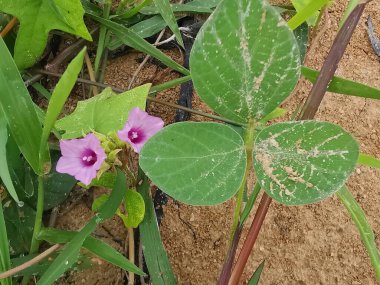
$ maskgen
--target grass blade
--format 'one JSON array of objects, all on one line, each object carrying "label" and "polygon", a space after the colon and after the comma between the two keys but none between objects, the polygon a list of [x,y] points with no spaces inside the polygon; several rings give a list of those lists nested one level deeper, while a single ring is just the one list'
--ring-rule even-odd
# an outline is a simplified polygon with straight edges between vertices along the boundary
[{"label": "grass blade", "polygon": [[140,231],[140,238],[143,246],[145,259],[146,263],[152,283],[156,285],[173,285],[177,284],[174,273],[173,272],[167,255],[162,243],[158,227],[152,200],[149,193],[150,189],[147,177],[140,171],[142,182],[138,187],[138,192],[143,196],[146,208],[145,218],[139,227]]},{"label": "grass blade", "polygon": [[38,282],[37,285],[50,285],[75,263],[79,255],[80,250],[85,240],[95,229],[97,225],[104,220],[112,217],[119,206],[124,196],[126,189],[126,178],[122,171],[118,170],[118,172],[114,188],[109,198],[96,216],[91,219],[83,229],[78,232],[70,242],[66,244],[61,254],[57,257]]},{"label": "grass blade", "polygon": [[368,253],[378,281],[380,282],[380,255],[379,251],[376,246],[375,236],[372,229],[367,220],[364,212],[345,185],[341,190],[337,192],[337,195],[346,208],[355,224],[360,234],[363,243]]},{"label": "grass blade", "polygon": [[254,273],[252,277],[248,283],[247,285],[255,285],[259,284],[259,282],[261,275],[262,272],[265,264],[265,261],[263,261],[258,267]]},{"label": "grass blade", "polygon": [[[123,269],[124,270],[132,272],[141,275],[145,274],[142,270],[132,263],[124,256],[115,249],[106,243],[101,240],[95,238],[91,236],[88,236],[83,243],[83,247],[85,248],[102,259]],[[49,228],[50,229],[43,229],[40,233],[38,237],[40,240],[44,240],[50,243],[67,243],[71,241],[75,236],[76,232],[72,232]]]},{"label": "grass blade", "polygon": [[20,203],[19,199],[13,184],[11,176],[9,170],[7,159],[6,147],[8,139],[8,134],[6,121],[2,112],[0,110],[0,157],[2,158],[0,161],[0,177],[8,192],[14,200],[18,203]]},{"label": "grass blade", "polygon": [[360,5],[361,0],[350,0],[349,4],[348,4],[343,16],[339,24],[339,27],[342,27],[344,23],[347,19],[350,14],[355,8],[359,3]]},{"label": "grass blade", "polygon": [[[3,272],[7,271],[11,268],[11,264],[9,251],[9,247],[7,234],[7,230],[5,225],[5,221],[4,217],[3,212],[2,202],[0,200],[0,271]],[[0,284],[3,285],[12,285],[12,283],[11,278],[5,278],[7,279],[0,280]]]},{"label": "grass blade", "polygon": [[146,53],[156,58],[168,66],[177,71],[186,75],[190,74],[188,70],[173,60],[158,49],[152,45],[136,34],[136,33],[125,27],[112,21],[104,19],[91,13],[87,13],[90,17],[102,24],[108,27],[118,37],[123,41],[123,43],[131,47]]},{"label": "grass blade", "polygon": [[[328,86],[328,91],[345,95],[349,95],[359,97],[369,98],[376,99],[380,99],[380,90],[369,86],[364,84],[358,83],[354,81],[348,80],[340,77],[334,76],[329,85]],[[303,76],[311,82],[315,83],[318,76],[319,72],[308,67],[302,66],[301,72]]]},{"label": "grass blade", "polygon": [[162,17],[165,21],[175,36],[177,40],[177,41],[184,49],[184,44],[182,38],[176,19],[170,5],[169,0],[154,0],[154,2]]},{"label": "grass blade", "polygon": [[25,158],[36,173],[40,174],[41,170],[39,167],[39,148],[42,129],[35,111],[33,103],[21,77],[17,67],[2,38],[0,40],[0,84],[1,88],[0,97],[0,107],[4,114],[10,130],[16,142]]},{"label": "grass blade", "polygon": [[366,166],[380,169],[380,160],[370,155],[361,153],[360,152],[358,161],[357,163],[361,165],[365,165]]},{"label": "grass blade", "polygon": [[[40,163],[43,163],[44,161],[43,157],[51,130],[52,130],[57,119],[67,99],[70,94],[72,89],[76,83],[77,78],[82,67],[85,52],[87,48],[84,48],[72,61],[69,65],[57,84],[50,99],[47,111],[45,117],[44,125],[41,138],[40,151]],[[42,170],[44,165],[41,165]]]},{"label": "grass blade", "polygon": [[330,1],[331,0],[313,0],[307,5],[299,12],[295,13],[297,14],[291,18],[288,22],[289,27],[293,30],[295,29],[312,16],[313,16],[314,13],[318,11]]}]

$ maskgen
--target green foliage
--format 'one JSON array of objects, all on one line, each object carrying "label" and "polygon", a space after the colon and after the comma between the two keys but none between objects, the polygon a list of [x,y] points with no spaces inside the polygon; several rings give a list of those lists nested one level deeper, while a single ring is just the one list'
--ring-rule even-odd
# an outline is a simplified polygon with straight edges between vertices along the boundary
[{"label": "green foliage", "polygon": [[265,262],[264,260],[258,267],[255,271],[248,283],[248,285],[258,285],[260,280],[261,274],[264,268]]},{"label": "green foliage", "polygon": [[[221,0],[195,0],[189,2],[185,4],[171,4],[171,8],[173,12],[178,12],[199,13],[212,13],[212,8],[216,7],[220,1]],[[159,12],[158,8],[154,6],[148,6],[141,9],[140,13],[147,15],[151,15],[158,14]]]},{"label": "green foliage", "polygon": [[[116,213],[122,220],[126,228],[127,227],[137,228],[139,224],[140,224],[144,217],[145,211],[145,206],[144,201],[141,195],[137,192],[133,190],[127,190],[125,194],[125,198],[124,202],[126,214],[124,214],[118,209]],[[109,196],[104,193],[95,199],[92,205],[92,211],[98,211],[104,204],[108,200]]]},{"label": "green foliage", "polygon": [[[39,153],[40,141],[42,130],[39,120],[36,113],[34,105],[17,68],[5,44],[1,38],[0,40],[0,85],[3,89],[0,93],[0,110],[4,115],[9,127],[11,133],[24,156],[36,173],[41,173],[41,170],[39,166]],[[7,2],[9,1],[2,1],[1,3]]]},{"label": "green foliage", "polygon": [[314,0],[312,1],[308,1],[308,4],[304,6],[303,7],[295,16],[291,18],[288,22],[289,27],[293,30],[312,17],[318,11],[324,6],[327,5],[330,0]]},{"label": "green foliage", "polygon": [[16,64],[20,69],[24,69],[33,65],[39,58],[42,54],[47,42],[49,31],[54,29],[77,35],[91,41],[91,36],[88,32],[83,20],[84,11],[79,0],[0,0],[0,11],[10,14],[18,18],[20,25],[16,42],[14,56]]},{"label": "green foliage", "polygon": [[[301,12],[306,6],[316,0],[291,0],[291,1],[297,12]],[[315,26],[315,25],[317,22],[319,15],[319,9],[318,9],[306,20],[308,25],[311,26]]]},{"label": "green foliage", "polygon": [[165,64],[175,70],[183,74],[188,75],[189,71],[181,65],[177,63],[158,49],[142,38],[131,30],[117,23],[103,18],[96,15],[89,11],[85,13],[87,13],[90,17],[109,28],[124,44],[148,54],[158,59]]},{"label": "green foliage", "polygon": [[[4,217],[3,212],[3,208],[1,198],[0,199],[0,272],[4,272],[10,269],[11,265],[10,258],[9,247],[7,231]],[[8,278],[0,280],[0,284],[3,285],[9,285],[13,284],[11,278]]]},{"label": "green foliage", "polygon": [[10,254],[13,256],[24,254],[29,251],[33,228],[35,216],[35,210],[25,203],[24,207],[20,207],[13,201],[9,201],[4,204],[4,214],[6,226],[10,249]]},{"label": "green foliage", "polygon": [[193,205],[212,205],[221,203],[229,199],[237,192],[241,185],[246,167],[246,153],[243,140],[240,135],[228,126],[215,123],[203,123],[186,122],[173,124],[163,129],[148,141],[144,146],[140,154],[140,166],[144,171],[162,191],[182,202]]},{"label": "green foliage", "polygon": [[[380,90],[354,81],[345,79],[340,77],[334,76],[328,87],[328,91],[346,95],[368,98],[376,99],[380,100]],[[307,79],[313,83],[315,82],[319,74],[319,72],[310,68],[303,66],[301,70],[303,76]]]},{"label": "green foliage", "polygon": [[138,226],[142,221],[144,217],[145,213],[145,205],[144,200],[140,193],[137,192],[133,190],[127,190],[124,203],[125,203],[125,208],[127,215],[124,215],[123,220],[124,223],[126,227],[130,227],[137,228]]},{"label": "green foliage", "polygon": [[162,17],[165,21],[175,36],[177,40],[178,43],[183,47],[184,47],[184,45],[180,31],[175,17],[171,8],[171,6],[169,0],[153,0],[156,6]]},{"label": "green foliage", "polygon": [[126,179],[123,173],[119,169],[114,187],[114,188],[107,202],[103,205],[98,214],[89,221],[73,238],[69,243],[67,243],[61,253],[46,271],[36,285],[50,285],[75,263],[79,255],[80,249],[86,239],[95,229],[97,225],[103,221],[112,217],[118,208],[124,196],[126,184]]},{"label": "green foliage", "polygon": [[259,0],[249,1],[239,0],[237,1],[223,1],[217,8],[198,34],[192,50],[190,61],[191,73],[195,88],[199,96],[217,113],[229,119],[240,122],[247,122],[251,119],[259,120],[274,110],[284,99],[288,97],[296,84],[300,73],[300,62],[298,45],[292,32],[276,10],[269,5]]},{"label": "green foliage", "polygon": [[301,205],[320,201],[338,191],[343,185],[354,169],[359,153],[358,143],[353,139],[351,135],[338,126],[327,122],[307,121],[279,123],[268,127],[259,133],[256,139],[254,149],[254,166],[258,181],[267,194],[280,203],[291,205]]},{"label": "green foliage", "polygon": [[72,61],[68,66],[64,73],[57,84],[54,90],[50,99],[47,111],[45,116],[44,125],[41,138],[40,149],[40,168],[44,170],[43,162],[44,164],[44,155],[50,133],[53,128],[56,121],[59,115],[62,110],[67,99],[71,92],[71,91],[75,84],[80,71],[81,71],[83,63],[84,55],[86,51],[85,47]]},{"label": "green foliage", "polygon": [[95,131],[105,135],[112,132],[122,129],[128,117],[129,112],[132,108],[137,107],[141,109],[145,109],[146,100],[151,84],[146,84],[120,94],[116,94],[109,88],[106,89],[100,94],[87,100],[78,102],[77,106],[73,113],[56,122],[56,127],[66,132],[62,135],[62,139],[70,139],[80,137],[90,132]]},{"label": "green foliage", "polygon": [[7,125],[4,116],[4,115],[0,110],[0,155],[3,159],[0,160],[0,177],[2,182],[13,199],[18,203],[20,202],[14,186],[11,177],[9,170],[7,159],[6,146],[8,140],[8,136]]},{"label": "green foliage", "polygon": [[146,208],[146,212],[143,221],[139,226],[140,234],[140,238],[144,254],[144,258],[149,272],[149,275],[154,285],[176,285],[177,283],[168,257],[162,242],[155,214],[155,210],[152,199],[150,195],[150,189],[148,179],[144,174],[140,173],[139,181],[143,181],[137,187],[138,192],[142,195]]},{"label": "green foliage", "polygon": [[377,247],[376,243],[375,236],[371,227],[367,220],[364,212],[360,206],[345,185],[343,186],[340,191],[337,192],[337,195],[346,208],[351,217],[355,224],[360,234],[363,243],[366,248],[368,253],[378,281],[380,281],[380,253]]},{"label": "green foliage", "polygon": [[370,167],[376,168],[380,169],[380,160],[372,156],[367,154],[362,154],[362,152],[359,156],[357,163],[363,165]]},{"label": "green foliage", "polygon": [[[115,249],[111,246],[101,240],[95,238],[91,236],[88,236],[83,243],[83,248],[88,250],[102,259],[123,269],[140,275],[144,275],[144,272],[126,258]],[[38,237],[41,240],[47,241],[52,244],[57,243],[68,243],[74,238],[77,233],[75,232],[65,231],[56,229],[48,228],[41,231]]]}]

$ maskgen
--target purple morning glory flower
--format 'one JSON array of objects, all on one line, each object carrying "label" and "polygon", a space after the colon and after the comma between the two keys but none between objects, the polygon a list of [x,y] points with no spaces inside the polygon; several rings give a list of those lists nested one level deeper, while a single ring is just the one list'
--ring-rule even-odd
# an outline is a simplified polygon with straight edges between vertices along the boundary
[{"label": "purple morning glory flower", "polygon": [[61,140],[60,143],[60,147],[62,155],[58,161],[56,168],[56,171],[60,173],[66,173],[73,176],[85,185],[89,185],[96,176],[99,169],[106,158],[106,154],[102,147],[100,142],[94,134],[87,134],[83,139]]},{"label": "purple morning glory flower", "polygon": [[146,112],[138,108],[134,108],[129,112],[128,119],[123,129],[118,132],[118,137],[122,140],[130,144],[133,148],[135,152],[139,153],[141,149],[148,139],[155,135],[159,130],[163,128],[164,124],[163,120],[160,118],[148,115]]}]

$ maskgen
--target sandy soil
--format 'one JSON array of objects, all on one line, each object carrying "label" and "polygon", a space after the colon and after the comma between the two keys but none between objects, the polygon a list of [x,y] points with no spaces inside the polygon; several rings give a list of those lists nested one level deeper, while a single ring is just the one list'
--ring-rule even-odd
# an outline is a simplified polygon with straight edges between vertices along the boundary
[{"label": "sandy soil", "polygon": [[[260,285],[285,284],[361,284],[366,285],[377,284],[368,258],[355,227],[348,216],[345,209],[335,196],[318,204],[300,207],[286,207],[273,202],[257,243],[251,256],[241,284],[245,284],[262,259],[266,261]],[[162,237],[180,284],[204,285],[216,283],[226,252],[234,201],[230,201],[216,207],[190,207],[170,200],[165,209],[165,214],[161,230]],[[356,136],[360,142],[361,151],[380,157],[380,103],[374,100],[350,97],[329,93],[324,100],[317,117],[318,119],[338,123]],[[380,36],[380,1],[376,0],[369,3],[337,72],[338,75],[380,88],[380,62],[370,46],[366,30],[366,18],[370,14]],[[380,247],[380,223],[378,216],[380,209],[380,171],[358,166],[348,185],[364,209],[373,228]],[[308,52],[306,65],[319,70],[336,34],[340,17],[348,1],[338,0],[329,10],[314,38],[311,42],[312,49]],[[79,273],[71,273],[58,284],[124,284],[121,270],[107,264],[100,264],[93,268]],[[142,58],[142,54],[130,54],[110,60],[106,75],[106,83],[120,87],[127,87],[134,71],[139,65],[135,58]],[[90,216],[89,204],[81,200],[73,210],[58,219],[58,226],[67,229],[78,229]],[[147,63],[136,80],[135,85],[153,81],[156,84],[173,79],[178,75],[154,64]],[[97,233],[123,251],[126,234],[119,220],[111,220],[107,230],[100,229]],[[301,80],[292,98],[283,106],[291,111],[307,96],[311,86],[307,81]],[[150,104],[150,113],[164,117],[167,124],[173,122],[175,111],[156,104]],[[177,101],[179,86],[156,95],[161,99],[173,102]],[[208,111],[207,107],[195,97],[194,108]],[[182,56],[176,51],[170,51],[170,55],[180,62]],[[204,120],[196,115],[193,120]]]}]

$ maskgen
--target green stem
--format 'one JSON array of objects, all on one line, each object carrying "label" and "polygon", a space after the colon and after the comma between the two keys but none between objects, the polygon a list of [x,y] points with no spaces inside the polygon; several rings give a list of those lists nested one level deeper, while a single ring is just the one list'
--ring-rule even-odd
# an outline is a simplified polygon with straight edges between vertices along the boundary
[{"label": "green stem", "polygon": [[36,253],[38,250],[40,241],[37,238],[42,226],[42,218],[44,207],[44,196],[43,179],[43,175],[39,175],[41,176],[38,176],[38,191],[37,206],[36,213],[35,222],[32,239],[30,250],[30,254]]},{"label": "green stem", "polygon": [[337,195],[346,208],[355,224],[360,234],[363,243],[366,249],[371,260],[372,265],[375,271],[376,277],[380,283],[380,255],[379,251],[376,246],[375,237],[372,229],[367,220],[364,212],[346,186],[343,186],[337,193]]},{"label": "green stem", "polygon": [[245,131],[244,138],[244,142],[246,150],[247,156],[247,164],[245,173],[244,178],[237,195],[236,201],[236,205],[234,211],[232,228],[231,235],[231,242],[235,233],[238,223],[239,225],[240,216],[242,205],[244,193],[246,186],[247,179],[252,167],[253,153],[253,146],[255,134],[256,133],[255,126],[255,121],[250,121]]},{"label": "green stem", "polygon": [[[39,248],[40,242],[37,238],[41,229],[42,225],[42,219],[44,207],[44,196],[43,179],[43,175],[39,175],[38,178],[38,189],[37,204],[35,220],[32,238],[29,254],[37,253]],[[29,275],[25,275],[22,280],[21,284],[23,285],[27,285],[29,282],[31,276]]]},{"label": "green stem", "polygon": [[[9,247],[7,233],[5,221],[3,211],[1,197],[0,198],[0,270],[4,272],[10,269],[11,267],[10,256],[9,251]],[[3,285],[11,285],[12,281],[10,277],[7,278],[2,280],[0,280],[0,284]]]}]

